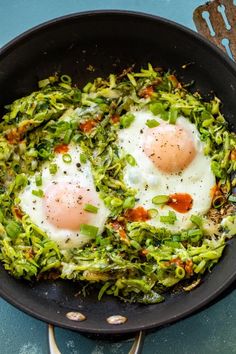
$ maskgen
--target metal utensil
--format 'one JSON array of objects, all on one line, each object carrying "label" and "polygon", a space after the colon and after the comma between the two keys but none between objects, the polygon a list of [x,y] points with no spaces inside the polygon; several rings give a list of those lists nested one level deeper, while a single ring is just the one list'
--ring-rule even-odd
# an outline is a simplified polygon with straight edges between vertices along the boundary
[{"label": "metal utensil", "polygon": [[208,39],[220,48],[226,53],[230,55],[235,61],[236,59],[236,7],[233,2],[233,0],[216,0],[214,1],[210,1],[203,5],[196,8],[193,15],[193,19],[197,28],[198,32]]}]

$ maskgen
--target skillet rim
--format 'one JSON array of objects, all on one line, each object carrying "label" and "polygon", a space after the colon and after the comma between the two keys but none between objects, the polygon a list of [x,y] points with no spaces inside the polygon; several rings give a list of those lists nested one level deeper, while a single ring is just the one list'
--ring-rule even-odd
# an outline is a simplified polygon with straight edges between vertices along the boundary
[{"label": "skillet rim", "polygon": [[[58,23],[65,23],[71,19],[87,17],[95,17],[101,15],[123,15],[129,17],[133,17],[153,20],[171,27],[198,41],[205,47],[211,50],[227,67],[236,77],[236,65],[222,50],[218,48],[208,40],[201,35],[183,25],[159,16],[144,12],[124,10],[106,10],[96,10],[77,12],[54,18],[37,25],[29,29],[18,35],[0,48],[0,61],[12,51],[26,41],[37,32],[44,31]],[[171,319],[166,319],[158,323],[145,324],[130,328],[113,327],[108,329],[80,328],[77,327],[77,323],[71,322],[71,324],[63,323],[62,325],[61,321],[46,318],[46,316],[39,313],[35,313],[28,305],[23,304],[18,300],[10,295],[0,287],[0,296],[9,303],[18,309],[35,318],[54,325],[71,330],[83,333],[89,333],[101,335],[114,334],[131,334],[141,330],[149,330],[170,324],[175,322],[197,312],[208,304],[210,304],[232,284],[236,279],[236,272],[227,278],[226,278],[219,288],[208,296],[202,301],[189,309],[174,316],[172,315]]]}]

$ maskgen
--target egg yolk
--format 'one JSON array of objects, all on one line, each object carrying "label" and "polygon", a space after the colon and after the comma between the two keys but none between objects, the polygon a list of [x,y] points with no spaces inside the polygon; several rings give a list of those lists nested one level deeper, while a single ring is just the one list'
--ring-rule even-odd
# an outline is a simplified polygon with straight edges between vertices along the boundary
[{"label": "egg yolk", "polygon": [[196,155],[196,151],[192,137],[189,132],[184,129],[184,128],[177,125],[167,124],[162,124],[154,128],[147,128],[145,131],[144,140],[144,144],[143,148],[145,153],[151,160],[158,169],[166,173],[177,173],[185,169],[192,161]]},{"label": "egg yolk", "polygon": [[90,189],[82,187],[71,182],[59,182],[56,184],[52,184],[46,189],[44,198],[43,203],[44,212],[48,221],[56,227],[63,229],[75,230],[79,230],[81,224],[89,224],[91,217],[91,213],[84,210],[85,204],[92,204],[97,206],[97,203],[93,200],[97,201]]}]

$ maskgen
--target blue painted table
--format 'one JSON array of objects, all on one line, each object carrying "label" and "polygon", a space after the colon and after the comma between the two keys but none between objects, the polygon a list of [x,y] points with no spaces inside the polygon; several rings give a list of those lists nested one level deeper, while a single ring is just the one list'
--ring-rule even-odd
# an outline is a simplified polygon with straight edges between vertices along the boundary
[{"label": "blue painted table", "polygon": [[[58,16],[80,11],[99,9],[121,9],[141,11],[158,15],[175,21],[194,29],[192,18],[193,9],[205,1],[192,0],[90,0],[0,0],[0,47],[17,35],[33,26]],[[168,327],[159,330],[155,333],[149,334],[146,338],[143,354],[166,354],[195,354],[236,353],[236,291],[232,290],[219,301],[197,314]],[[0,354],[48,354],[47,331],[47,325],[26,315],[0,299]],[[76,333],[67,330],[57,329],[56,336],[62,354],[120,354],[127,353],[131,345],[131,341],[115,342],[94,341]]]}]

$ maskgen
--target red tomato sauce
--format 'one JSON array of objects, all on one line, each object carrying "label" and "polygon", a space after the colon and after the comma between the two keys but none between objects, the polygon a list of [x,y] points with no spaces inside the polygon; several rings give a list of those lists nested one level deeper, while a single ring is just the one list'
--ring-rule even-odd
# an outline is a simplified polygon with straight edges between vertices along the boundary
[{"label": "red tomato sauce", "polygon": [[169,196],[169,200],[167,203],[168,207],[169,206],[178,212],[183,213],[185,213],[191,210],[193,202],[192,196],[186,193],[176,193],[174,194]]},{"label": "red tomato sauce", "polygon": [[127,209],[124,215],[128,221],[145,221],[150,219],[150,216],[147,210],[146,211],[143,207],[139,206],[139,207],[132,209]]},{"label": "red tomato sauce", "polygon": [[87,133],[91,131],[93,127],[95,127],[97,125],[97,121],[93,120],[89,120],[85,122],[80,124],[80,130],[85,133]]},{"label": "red tomato sauce", "polygon": [[63,144],[55,146],[54,151],[57,153],[67,153],[69,150],[69,148],[67,144]]}]

